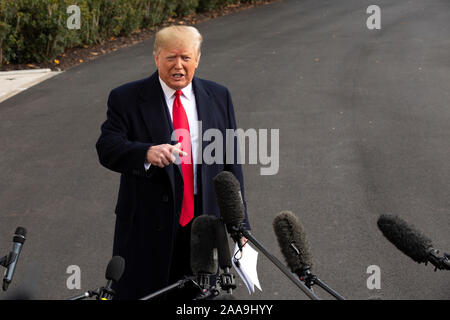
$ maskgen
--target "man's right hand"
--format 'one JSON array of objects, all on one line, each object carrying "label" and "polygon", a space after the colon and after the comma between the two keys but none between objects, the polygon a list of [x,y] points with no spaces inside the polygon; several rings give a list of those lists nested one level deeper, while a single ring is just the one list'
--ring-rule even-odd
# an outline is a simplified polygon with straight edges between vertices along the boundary
[{"label": "man's right hand", "polygon": [[182,151],[180,148],[182,143],[179,143],[175,145],[165,144],[157,145],[150,147],[147,153],[146,157],[147,163],[157,166],[161,168],[165,167],[174,162],[175,162],[176,158],[173,154],[178,154],[180,157],[187,156],[187,153]]}]

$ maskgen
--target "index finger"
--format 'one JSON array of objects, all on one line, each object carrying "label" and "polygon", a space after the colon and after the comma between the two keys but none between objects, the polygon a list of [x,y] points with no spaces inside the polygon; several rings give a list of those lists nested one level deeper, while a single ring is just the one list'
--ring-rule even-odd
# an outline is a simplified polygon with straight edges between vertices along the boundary
[{"label": "index finger", "polygon": [[180,149],[179,149],[181,146],[181,142],[177,143],[176,145],[172,146],[171,150],[169,150],[173,153],[177,153],[181,156],[187,156],[187,153],[183,151]]}]

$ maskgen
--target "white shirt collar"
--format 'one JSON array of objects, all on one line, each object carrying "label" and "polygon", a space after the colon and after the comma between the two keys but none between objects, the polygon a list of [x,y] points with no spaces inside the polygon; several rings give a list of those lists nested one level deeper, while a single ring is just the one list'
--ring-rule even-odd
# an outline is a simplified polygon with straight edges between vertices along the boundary
[{"label": "white shirt collar", "polygon": [[[175,93],[177,91],[171,88],[159,77],[159,80],[161,84],[163,91],[165,95],[166,99],[170,99]],[[189,100],[191,100],[193,95],[192,82],[187,86],[182,89],[181,90],[185,98],[186,98]]]}]

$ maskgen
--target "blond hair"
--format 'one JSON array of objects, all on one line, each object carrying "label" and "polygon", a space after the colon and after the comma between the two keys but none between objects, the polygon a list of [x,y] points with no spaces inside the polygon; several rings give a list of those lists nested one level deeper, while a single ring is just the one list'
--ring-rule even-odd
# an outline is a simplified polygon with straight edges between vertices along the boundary
[{"label": "blond hair", "polygon": [[159,55],[160,50],[168,47],[172,45],[181,45],[187,47],[194,46],[199,58],[201,51],[201,44],[203,40],[202,36],[196,28],[191,26],[174,25],[174,26],[165,27],[157,32],[155,36],[153,53],[155,55]]}]

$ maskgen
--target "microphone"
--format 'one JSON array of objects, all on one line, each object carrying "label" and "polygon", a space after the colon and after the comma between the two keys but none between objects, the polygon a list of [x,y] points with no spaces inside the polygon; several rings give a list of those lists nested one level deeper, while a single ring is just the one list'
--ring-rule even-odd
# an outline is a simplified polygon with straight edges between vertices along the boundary
[{"label": "microphone", "polygon": [[284,211],[277,214],[273,222],[273,227],[282,253],[288,265],[293,272],[298,275],[301,281],[304,281],[308,288],[312,289],[312,286],[316,284],[339,300],[345,300],[342,296],[332,289],[311,272],[312,264],[313,266],[312,257],[310,251],[310,247],[305,234],[303,226],[295,215],[289,211]]},{"label": "microphone", "polygon": [[218,291],[210,283],[210,277],[216,274],[218,269],[218,260],[216,246],[216,233],[218,219],[214,216],[208,215],[202,215],[197,217],[193,220],[191,228],[190,259],[190,264],[194,277],[190,276],[180,280],[158,291],[141,298],[140,300],[149,300],[176,289],[183,289],[187,283],[192,284],[199,288],[200,294],[194,300],[204,299],[218,295]]},{"label": "microphone", "polygon": [[107,266],[105,274],[105,278],[107,279],[107,283],[105,287],[101,287],[94,290],[89,290],[77,296],[72,297],[67,300],[80,300],[91,297],[96,296],[97,300],[112,300],[116,292],[112,289],[112,285],[118,282],[122,276],[125,268],[125,261],[123,257],[119,256],[113,256]]},{"label": "microphone", "polygon": [[315,300],[319,300],[317,296],[291,273],[278,259],[268,252],[268,250],[260,243],[256,239],[245,227],[243,222],[245,213],[239,180],[238,181],[231,172],[226,171],[222,171],[214,177],[213,181],[222,221],[225,223],[229,234],[242,251],[242,245],[240,240],[243,236],[253,244],[273,263],[300,289],[311,299]]},{"label": "microphone", "polygon": [[225,226],[221,220],[215,218],[216,226],[216,244],[218,255],[219,266],[223,271],[223,273],[219,275],[219,282],[222,289],[227,291],[230,296],[232,294],[232,290],[236,288],[235,277],[230,271],[232,267],[231,256],[226,233]]},{"label": "microphone", "polygon": [[273,222],[273,227],[282,253],[288,265],[294,273],[302,277],[305,272],[311,268],[313,264],[309,244],[307,241],[303,226],[295,215],[289,211],[284,211],[277,214]]},{"label": "microphone", "polygon": [[242,245],[240,241],[241,236],[238,230],[243,228],[243,223],[245,214],[245,210],[244,206],[239,182],[231,172],[226,171],[222,171],[214,177],[213,181],[218,205],[220,210],[221,218],[225,224],[228,232],[235,242],[238,243],[240,249],[242,249]]},{"label": "microphone", "polygon": [[218,269],[218,261],[215,236],[216,228],[216,217],[209,215],[201,215],[193,221],[191,229],[191,268],[193,273],[197,278],[198,283],[197,283],[201,290],[201,294],[196,299],[204,299],[212,295],[218,294],[210,283],[210,276],[215,275]]},{"label": "microphone", "polygon": [[218,259],[219,265],[221,269],[228,269],[232,267],[231,256],[228,243],[228,239],[226,233],[225,226],[222,221],[221,221],[215,217],[215,229],[216,227],[215,233],[216,245],[218,253]]},{"label": "microphone", "polygon": [[107,268],[105,273],[105,277],[107,280],[106,286],[101,288],[99,298],[101,300],[112,300],[116,292],[112,288],[113,284],[118,282],[122,276],[125,268],[125,261],[123,257],[119,256],[113,256],[109,263],[108,262]]},{"label": "microphone", "polygon": [[402,219],[395,215],[382,214],[379,218],[377,222],[378,227],[385,237],[401,251],[417,263],[424,263],[426,266],[429,261],[435,268],[435,270],[450,270],[450,255],[445,252],[443,256],[439,256],[439,250],[434,248],[431,240],[418,230],[415,226],[409,225]]},{"label": "microphone", "polygon": [[7,268],[4,275],[3,282],[3,291],[7,291],[8,287],[12,280],[14,273],[19,257],[22,247],[26,239],[26,229],[22,227],[17,227],[15,234],[13,238],[13,242],[14,242],[12,250],[7,257],[2,258],[2,265]]}]

